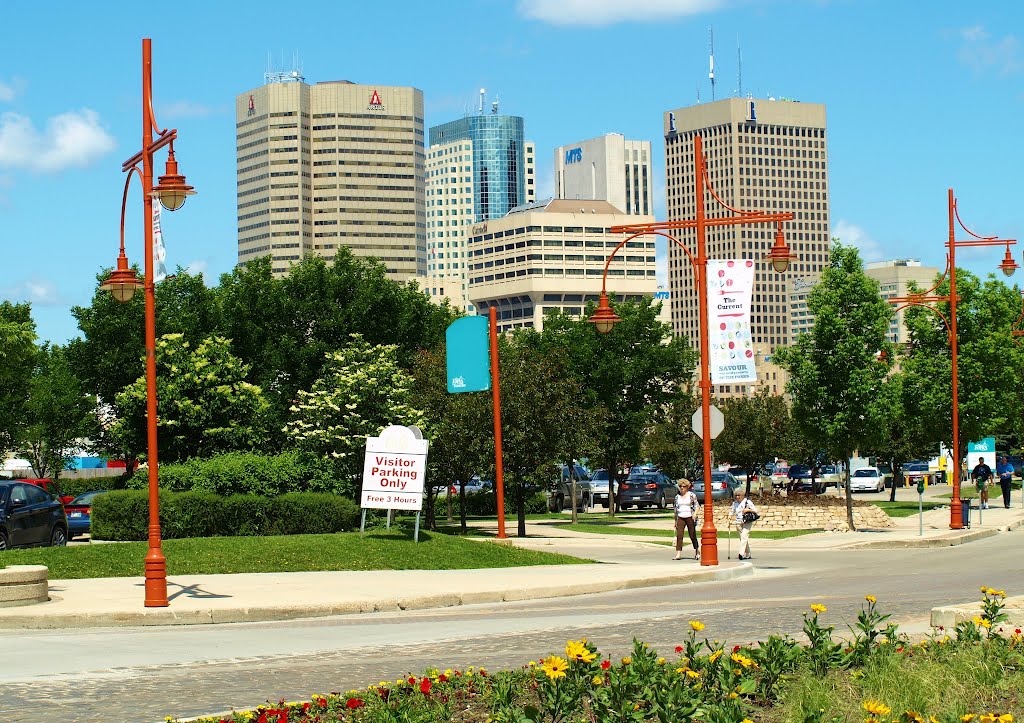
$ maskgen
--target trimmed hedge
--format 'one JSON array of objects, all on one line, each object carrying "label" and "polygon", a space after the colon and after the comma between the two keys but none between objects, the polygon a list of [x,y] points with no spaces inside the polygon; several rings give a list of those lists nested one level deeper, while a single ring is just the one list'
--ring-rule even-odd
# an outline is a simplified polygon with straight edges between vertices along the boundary
[{"label": "trimmed hedge", "polygon": [[[488,516],[497,514],[497,502],[496,495],[492,490],[473,494],[466,494],[466,514],[472,516]],[[547,512],[547,495],[543,493],[534,493],[526,496],[525,514],[541,514]],[[506,515],[516,515],[515,495],[513,491],[506,491],[504,502]],[[435,514],[439,516],[445,514],[447,510],[447,498],[438,496],[435,500]],[[460,499],[457,494],[452,496],[452,503],[453,515],[460,516]]]},{"label": "trimmed hedge", "polygon": [[61,477],[58,481],[60,489],[63,494],[75,497],[90,491],[99,490],[119,490],[126,489],[126,481],[123,475],[118,476],[83,478],[67,478]]},{"label": "trimmed hedge", "polygon": [[[186,491],[203,492],[225,496],[243,494],[271,497],[298,492],[312,492],[347,494],[351,492],[351,484],[341,482],[333,475],[329,462],[309,458],[293,450],[274,455],[257,453],[229,453],[206,459],[194,459],[175,464],[159,464],[159,483],[161,488],[179,492]],[[130,489],[146,489],[148,485],[148,470],[139,468],[128,483]]]},{"label": "trimmed hedge", "polygon": [[[359,506],[351,500],[331,494],[309,493],[292,493],[274,497],[261,497],[253,495],[232,495],[227,497],[201,492],[174,493],[160,490],[160,519],[163,539],[221,536],[254,536],[333,533],[358,529],[360,514]],[[139,541],[147,539],[149,506],[147,491],[125,490],[99,496],[92,502],[91,531],[94,539],[124,541]]]}]

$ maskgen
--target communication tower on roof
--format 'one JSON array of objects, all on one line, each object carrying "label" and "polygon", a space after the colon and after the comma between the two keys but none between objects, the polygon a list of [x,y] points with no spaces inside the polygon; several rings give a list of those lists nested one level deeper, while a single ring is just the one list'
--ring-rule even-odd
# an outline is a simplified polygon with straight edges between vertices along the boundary
[{"label": "communication tower on roof", "polygon": [[[277,70],[273,69],[271,54],[268,51],[267,62],[267,69],[264,75],[265,84],[292,82],[304,82],[305,80],[301,70],[301,66],[299,61],[297,52],[293,54],[292,67],[291,71]],[[284,65],[283,54],[282,55],[281,67]]]},{"label": "communication tower on roof", "polygon": [[709,27],[709,52],[710,56],[709,61],[709,78],[711,86],[712,103],[715,101],[715,85],[714,62],[713,37],[713,27]]}]

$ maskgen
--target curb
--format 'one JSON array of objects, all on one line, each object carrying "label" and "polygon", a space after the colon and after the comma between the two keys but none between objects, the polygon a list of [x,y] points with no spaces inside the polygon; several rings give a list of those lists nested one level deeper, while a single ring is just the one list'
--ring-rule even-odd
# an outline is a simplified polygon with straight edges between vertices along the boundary
[{"label": "curb", "polygon": [[[154,609],[135,611],[46,613],[47,602],[34,606],[31,613],[4,615],[0,620],[0,629],[40,629],[190,625],[288,620],[349,614],[430,609],[485,603],[508,602],[571,596],[661,586],[734,579],[753,575],[752,563],[740,563],[724,568],[704,569],[663,575],[564,585],[476,592],[423,594],[397,598],[304,605],[259,605],[233,608],[184,610]],[[51,602],[60,600],[59,596],[51,596]]]},{"label": "curb", "polygon": [[896,540],[883,540],[848,544],[838,548],[843,550],[858,549],[885,549],[934,548],[955,546],[994,536],[1007,529],[1005,528],[991,528],[982,530],[975,530],[965,533],[955,532],[936,537],[909,538]]},{"label": "curb", "polygon": [[[969,621],[980,613],[981,607],[980,602],[973,602],[947,606],[932,607],[930,615],[930,623],[933,628],[944,628],[951,631],[961,622]],[[1009,619],[1002,624],[1003,627],[1024,627],[1024,606],[1024,599],[1017,597],[1003,609]]]}]

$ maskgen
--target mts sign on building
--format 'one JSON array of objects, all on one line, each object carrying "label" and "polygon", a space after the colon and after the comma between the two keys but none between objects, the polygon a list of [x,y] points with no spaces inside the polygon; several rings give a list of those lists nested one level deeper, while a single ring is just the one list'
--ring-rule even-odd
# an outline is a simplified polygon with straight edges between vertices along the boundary
[{"label": "mts sign on building", "polygon": [[389,426],[377,437],[368,437],[367,443],[362,486],[361,508],[399,509],[420,511],[422,506],[428,446],[428,440],[422,439],[413,429],[402,426]]}]

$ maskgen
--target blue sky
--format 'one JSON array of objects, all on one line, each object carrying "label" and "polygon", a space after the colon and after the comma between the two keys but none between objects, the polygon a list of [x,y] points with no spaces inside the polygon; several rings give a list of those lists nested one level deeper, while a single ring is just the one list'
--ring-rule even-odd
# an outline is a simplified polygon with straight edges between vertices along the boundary
[{"label": "blue sky", "polygon": [[[137,3],[11,3],[0,27],[0,298],[31,301],[41,338],[62,342],[78,333],[69,306],[89,302],[100,267],[113,265],[117,251],[122,161],[137,151],[141,141],[141,37],[153,37],[155,102],[158,124],[177,128],[180,169],[199,192],[180,212],[163,217],[169,261],[216,278],[236,263],[233,98],[262,83],[270,54],[277,69],[290,69],[295,55],[308,82],[343,79],[372,84],[414,85],[425,92],[428,125],[449,121],[476,105],[479,87],[500,98],[502,112],[525,116],[527,136],[538,144],[540,193],[552,190],[552,148],[612,131],[654,142],[658,216],[664,217],[661,112],[696,102],[697,86],[707,101],[708,28],[714,28],[718,98],[736,93],[736,44],[742,45],[744,94],[780,96],[827,105],[833,233],[860,246],[868,260],[911,256],[942,268],[946,221],[946,188],[955,187],[965,223],[982,233],[1023,238],[1019,175],[1023,159],[1020,131],[1024,107],[1024,13],[1019,2],[796,0],[457,0],[434,2],[213,3],[187,0],[158,6],[145,21]],[[130,260],[141,260],[141,203],[136,186],[129,197],[127,249]],[[987,273],[1002,257],[995,249],[966,254],[964,266]],[[236,5],[247,9],[243,17],[228,9]]]}]

